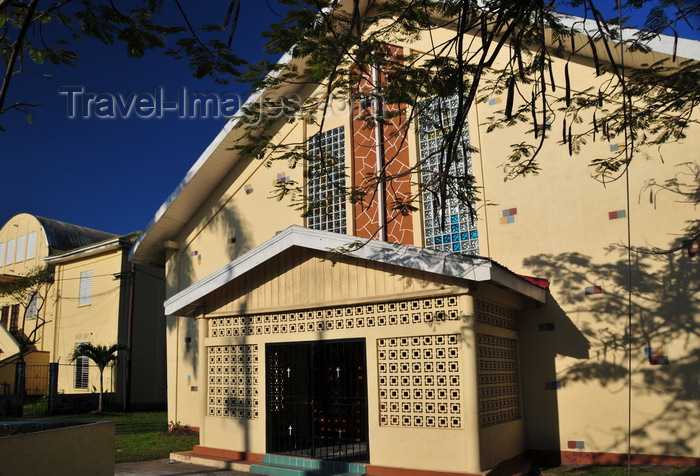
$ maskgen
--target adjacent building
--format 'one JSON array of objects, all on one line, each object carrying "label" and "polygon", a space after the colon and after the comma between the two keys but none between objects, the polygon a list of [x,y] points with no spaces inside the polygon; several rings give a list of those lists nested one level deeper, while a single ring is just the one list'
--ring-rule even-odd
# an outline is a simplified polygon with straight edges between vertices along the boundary
[{"label": "adjacent building", "polygon": [[43,396],[48,390],[49,363],[58,364],[57,392],[64,394],[91,394],[99,389],[99,374],[96,367],[85,357],[71,363],[70,356],[77,345],[84,342],[107,345],[122,343],[129,346],[130,351],[121,353],[119,364],[105,373],[105,390],[115,394],[117,403],[137,407],[163,407],[165,402],[164,322],[161,304],[163,297],[163,269],[130,266],[127,253],[140,233],[119,236],[28,214],[19,214],[9,220],[0,230],[0,285],[5,289],[41,269],[45,269],[47,278],[29,284],[28,292],[18,292],[3,297],[0,306],[2,319],[0,329],[0,379],[8,392],[13,392],[15,363],[21,360],[27,363],[26,394]]}]

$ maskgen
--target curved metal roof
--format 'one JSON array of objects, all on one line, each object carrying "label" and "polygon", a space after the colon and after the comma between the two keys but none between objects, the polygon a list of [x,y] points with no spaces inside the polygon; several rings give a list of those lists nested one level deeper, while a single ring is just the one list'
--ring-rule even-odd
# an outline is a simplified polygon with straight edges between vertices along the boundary
[{"label": "curved metal roof", "polygon": [[118,235],[67,223],[34,215],[44,229],[48,243],[50,255],[57,252],[70,250],[117,237]]}]

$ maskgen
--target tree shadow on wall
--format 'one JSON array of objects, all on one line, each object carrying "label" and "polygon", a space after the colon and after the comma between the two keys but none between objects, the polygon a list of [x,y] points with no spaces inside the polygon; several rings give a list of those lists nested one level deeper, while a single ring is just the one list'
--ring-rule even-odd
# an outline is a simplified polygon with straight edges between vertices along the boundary
[{"label": "tree shadow on wall", "polygon": [[[178,292],[195,283],[203,277],[197,268],[203,264],[216,260],[215,269],[219,269],[254,247],[250,236],[249,228],[244,218],[234,207],[224,204],[211,214],[203,217],[192,226],[195,227],[187,232],[194,237],[178,251],[173,265],[174,270],[168,274],[178,281],[170,284]],[[184,388],[190,387],[199,391],[199,386],[206,388],[202,379],[206,379],[206,375],[198,375],[202,359],[206,360],[206,356],[200,356],[200,344],[207,335],[200,335],[200,329],[193,315],[188,317],[170,317],[165,321],[169,332],[174,332],[180,321],[178,348],[182,349],[182,355],[177,357],[191,365],[192,371],[191,377],[193,382],[197,379],[201,384],[188,383]],[[218,236],[221,242],[217,244],[217,249],[200,249],[199,245],[192,244],[201,233]],[[205,230],[197,232],[197,228]]]},{"label": "tree shadow on wall", "polygon": [[[590,345],[588,355],[576,355],[564,348],[555,349],[557,354],[578,358],[578,362],[559,372],[556,380],[563,388],[568,384],[593,382],[614,392],[627,390],[628,370],[631,361],[632,414],[631,453],[641,454],[693,455],[691,447],[700,435],[700,428],[697,424],[700,392],[697,370],[700,362],[700,342],[698,338],[699,271],[698,260],[681,251],[663,254],[632,253],[631,268],[628,264],[627,249],[612,246],[608,251],[614,258],[608,262],[600,263],[581,253],[541,254],[525,259],[524,264],[533,275],[547,277],[552,283],[552,293],[568,316],[574,316],[578,328]],[[614,428],[614,441],[608,451],[615,452],[627,447],[628,430],[626,422]],[[538,336],[544,344],[545,338],[541,332]],[[555,338],[554,342],[565,342],[560,338]],[[558,327],[551,335],[560,333]]]}]

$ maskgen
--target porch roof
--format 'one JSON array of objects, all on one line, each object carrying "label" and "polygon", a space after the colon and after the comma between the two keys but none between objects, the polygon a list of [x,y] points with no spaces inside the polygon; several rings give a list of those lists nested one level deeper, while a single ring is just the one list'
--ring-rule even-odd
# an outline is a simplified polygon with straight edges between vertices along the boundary
[{"label": "porch roof", "polygon": [[[346,253],[346,256],[477,282],[489,282],[513,292],[542,303],[546,302],[546,290],[521,277],[490,259],[474,256],[432,250],[406,245],[368,240],[357,249]],[[362,240],[355,236],[315,230],[293,225],[273,237],[259,246],[242,255],[222,268],[176,294],[164,302],[166,315],[192,316],[205,301],[208,295],[267,261],[273,259],[288,249],[296,247],[323,252],[346,249],[351,244]]]}]

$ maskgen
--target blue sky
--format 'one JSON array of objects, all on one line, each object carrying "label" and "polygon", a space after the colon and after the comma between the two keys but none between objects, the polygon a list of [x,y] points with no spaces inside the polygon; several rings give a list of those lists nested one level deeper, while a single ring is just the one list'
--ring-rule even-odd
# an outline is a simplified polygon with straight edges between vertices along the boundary
[{"label": "blue sky", "polygon": [[[130,93],[153,95],[156,88],[161,87],[165,101],[175,101],[179,87],[185,87],[190,92],[236,93],[246,98],[246,87],[239,84],[225,86],[194,78],[186,61],[173,59],[158,52],[149,52],[142,58],[128,58],[123,43],[108,47],[96,41],[87,41],[78,48],[80,59],[77,67],[51,67],[46,69],[52,76],[48,79],[29,74],[19,76],[11,87],[8,104],[14,99],[41,103],[40,107],[32,108],[33,124],[20,113],[10,113],[0,116],[0,123],[6,130],[0,133],[0,161],[5,171],[0,194],[0,225],[16,214],[24,212],[119,234],[125,234],[145,227],[156,211],[226,122],[224,118],[201,117],[182,119],[173,111],[165,111],[161,118],[141,118],[133,112],[126,118],[67,118],[67,94],[58,93],[61,86],[81,86],[86,92],[107,93],[127,99]],[[232,45],[236,54],[252,59],[260,59],[264,42],[259,33],[277,18],[263,2],[243,2]],[[218,2],[221,11],[209,10],[208,23],[223,21],[228,2]]]},{"label": "blue sky", "polygon": [[[181,86],[192,92],[236,93],[245,98],[247,91],[243,85],[220,86],[210,81],[194,79],[186,61],[176,61],[157,52],[150,52],[141,59],[127,58],[123,45],[108,47],[94,41],[82,44],[78,50],[81,60],[76,68],[50,67],[51,79],[25,74],[13,84],[8,102],[14,98],[39,102],[41,106],[32,110],[34,120],[31,125],[19,112],[0,116],[0,123],[6,130],[0,133],[0,162],[4,169],[0,195],[0,225],[17,213],[25,212],[119,234],[143,229],[163,202],[226,122],[224,118],[201,117],[182,119],[173,111],[165,111],[162,118],[145,119],[132,112],[128,118],[67,118],[67,95],[58,93],[61,86],[83,87],[85,92],[106,93],[128,100],[129,93],[152,95],[161,86],[165,101],[174,101]],[[240,18],[233,42],[234,53],[251,59],[259,59],[262,55],[261,31],[277,18],[262,1],[242,2]],[[228,2],[218,2],[220,13],[208,6],[209,22],[222,21]]]}]

